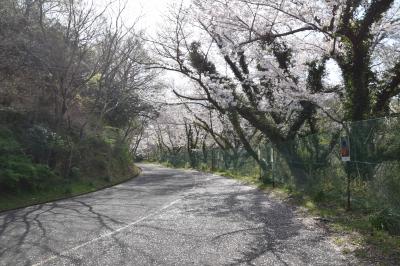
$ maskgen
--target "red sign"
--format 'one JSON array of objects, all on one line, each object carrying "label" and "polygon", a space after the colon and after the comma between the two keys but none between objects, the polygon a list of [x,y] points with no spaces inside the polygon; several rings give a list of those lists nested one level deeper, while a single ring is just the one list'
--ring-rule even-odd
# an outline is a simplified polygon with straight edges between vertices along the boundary
[{"label": "red sign", "polygon": [[341,137],[340,142],[340,152],[342,160],[343,161],[350,161],[350,144],[349,137],[347,136],[343,136],[345,137]]}]

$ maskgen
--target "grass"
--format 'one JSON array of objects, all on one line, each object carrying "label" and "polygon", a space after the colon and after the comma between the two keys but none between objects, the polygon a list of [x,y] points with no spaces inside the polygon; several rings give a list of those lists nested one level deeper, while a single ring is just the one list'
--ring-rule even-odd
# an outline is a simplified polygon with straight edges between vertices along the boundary
[{"label": "grass", "polygon": [[216,174],[232,178],[257,187],[265,192],[289,203],[293,205],[304,207],[309,214],[322,218],[321,221],[324,221],[324,225],[333,236],[334,243],[342,248],[342,253],[352,253],[361,260],[378,265],[399,265],[400,259],[400,236],[391,235],[385,231],[377,230],[371,225],[368,214],[358,210],[346,211],[344,207],[327,203],[316,202],[309,197],[303,194],[284,187],[273,188],[270,184],[263,183],[258,177],[252,176],[243,176],[231,172],[221,171],[217,171]]},{"label": "grass", "polygon": [[347,233],[350,237],[347,241],[349,242],[339,246],[344,246],[346,244],[350,244],[354,246],[354,254],[358,257],[367,261],[380,265],[397,265],[400,261],[400,236],[391,235],[387,232],[373,228],[369,220],[369,215],[366,214],[359,211],[346,211],[343,209],[339,208],[327,210],[325,206],[318,206],[311,211],[311,212],[320,216],[325,217],[332,220],[327,225],[332,232],[339,236],[343,233]]},{"label": "grass", "polygon": [[[335,244],[340,247],[344,254],[352,253],[361,260],[369,264],[382,265],[399,265],[400,259],[400,236],[391,235],[385,231],[376,230],[372,225],[369,219],[369,214],[358,210],[346,211],[344,207],[327,202],[318,202],[303,193],[294,190],[290,187],[284,187],[280,186],[275,188],[270,184],[263,183],[258,176],[247,175],[241,175],[231,171],[223,171],[219,170],[212,173],[231,178],[256,187],[274,197],[293,205],[302,207],[306,210],[308,214],[319,217],[323,225],[330,233]],[[164,166],[173,167],[170,163],[163,163]]]},{"label": "grass", "polygon": [[107,178],[103,178],[87,180],[82,180],[84,179],[66,181],[53,187],[51,189],[14,193],[2,193],[0,196],[0,212],[20,208],[67,198],[77,196],[96,191],[119,184],[139,175],[140,171],[137,166],[132,167],[131,175],[118,178],[114,178],[111,180]]}]

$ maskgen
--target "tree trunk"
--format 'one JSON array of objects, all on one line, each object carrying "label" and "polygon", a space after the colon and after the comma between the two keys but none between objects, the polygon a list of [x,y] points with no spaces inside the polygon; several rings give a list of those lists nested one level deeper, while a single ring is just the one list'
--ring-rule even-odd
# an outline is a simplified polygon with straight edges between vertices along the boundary
[{"label": "tree trunk", "polygon": [[302,188],[307,183],[308,179],[308,177],[307,170],[303,161],[293,146],[289,143],[280,143],[279,145],[275,145],[276,149],[286,162],[289,168],[291,176],[293,177],[295,185],[299,188]]},{"label": "tree trunk", "polygon": [[255,160],[265,174],[268,170],[268,167],[266,163],[259,157],[257,153],[251,146],[251,145],[247,139],[241,127],[239,119],[239,114],[236,112],[234,112],[228,116],[234,129],[242,143],[247,153]]}]

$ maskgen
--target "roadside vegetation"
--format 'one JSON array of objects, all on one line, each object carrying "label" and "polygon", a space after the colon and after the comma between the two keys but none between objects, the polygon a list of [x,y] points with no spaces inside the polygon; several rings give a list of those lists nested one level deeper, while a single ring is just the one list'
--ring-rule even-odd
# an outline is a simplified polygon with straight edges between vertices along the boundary
[{"label": "roadside vegetation", "polygon": [[300,208],[301,215],[312,216],[323,227],[328,231],[332,242],[338,246],[344,254],[351,253],[366,263],[372,263],[378,265],[396,265],[400,259],[400,235],[394,230],[398,229],[400,219],[396,214],[387,210],[379,212],[368,211],[362,208],[354,208],[350,211],[346,209],[346,203],[343,196],[341,200],[332,201],[332,199],[323,198],[320,196],[312,196],[310,192],[296,190],[293,186],[289,186],[278,182],[273,185],[271,181],[260,178],[260,173],[259,168],[252,172],[250,170],[246,176],[242,171],[218,169],[211,170],[206,164],[196,168],[192,168],[189,163],[183,164],[172,163],[169,161],[159,161],[151,160],[152,162],[161,164],[165,167],[187,169],[194,169],[219,175],[231,178],[252,186],[256,187],[264,192],[271,198]]},{"label": "roadside vegetation", "polygon": [[298,207],[302,207],[306,210],[305,215],[313,215],[317,221],[330,232],[333,242],[340,247],[343,253],[352,253],[363,261],[380,265],[396,265],[400,258],[400,235],[392,230],[398,229],[399,217],[387,210],[376,213],[367,212],[362,209],[354,209],[350,211],[346,210],[345,201],[340,204],[336,202],[308,195],[303,192],[295,191],[291,188],[281,185],[273,187],[271,183],[262,182],[258,176],[244,176],[235,174],[231,172],[222,171],[215,173],[225,176],[247,183],[260,189],[272,197]]},{"label": "roadside vegetation", "polygon": [[306,0],[262,1],[239,0],[221,1],[209,0],[173,1],[157,33],[150,35],[140,31],[122,19],[125,6],[119,1],[111,1],[102,8],[88,0],[1,0],[0,12],[0,210],[85,192],[120,182],[137,174],[132,159],[153,160],[174,167],[188,167],[205,171],[218,172],[249,182],[267,191],[279,192],[289,201],[306,207],[334,232],[357,232],[346,239],[339,235],[336,242],[343,244],[345,250],[354,243],[360,247],[350,250],[374,263],[391,264],[399,260],[400,210],[400,30],[400,1],[391,0],[349,1],[312,1]]},{"label": "roadside vegetation", "polygon": [[[27,206],[34,204],[77,195],[93,191],[122,182],[138,175],[138,170],[129,151],[129,147],[122,139],[120,130],[116,128],[105,128],[101,136],[89,136],[83,139],[73,134],[58,134],[42,124],[30,123],[26,115],[20,113],[0,111],[3,119],[0,131],[0,211]],[[5,123],[4,118],[13,118]]]},{"label": "roadside vegetation", "polygon": [[100,189],[129,179],[139,174],[133,160],[147,119],[155,115],[154,108],[144,102],[140,95],[144,95],[153,89],[155,72],[144,68],[148,57],[141,41],[140,32],[122,22],[120,16],[109,18],[105,11],[81,1],[28,1],[6,0],[0,4],[0,211],[72,196]]},{"label": "roadside vegetation", "polygon": [[[236,0],[228,1],[196,0],[189,6],[179,5],[169,13],[169,22],[154,43],[159,60],[153,63],[155,67],[178,73],[191,84],[192,89],[177,85],[172,88],[178,102],[162,108],[156,123],[148,130],[154,144],[143,151],[143,157],[175,167],[188,167],[201,170],[221,171],[237,178],[249,181],[262,188],[276,187],[283,192],[289,200],[306,207],[337,233],[351,232],[360,237],[351,238],[339,237],[337,242],[343,244],[345,250],[354,243],[360,247],[351,250],[371,263],[394,264],[399,261],[400,209],[400,147],[399,143],[400,113],[400,56],[398,48],[400,44],[400,3],[396,1],[287,1],[281,2]],[[190,34],[195,27],[197,34]]]}]

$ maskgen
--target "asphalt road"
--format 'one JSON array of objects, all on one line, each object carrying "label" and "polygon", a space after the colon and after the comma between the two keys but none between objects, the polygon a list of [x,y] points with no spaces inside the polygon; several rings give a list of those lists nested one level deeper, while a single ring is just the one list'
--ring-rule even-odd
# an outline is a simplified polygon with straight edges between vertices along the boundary
[{"label": "asphalt road", "polygon": [[273,200],[258,190],[223,177],[186,170],[174,170],[152,165],[140,165],[144,171],[141,176],[129,182],[101,191],[78,197],[0,214],[0,265],[233,265],[342,265],[357,264],[354,259],[343,255],[331,243],[324,231],[308,219],[301,218],[293,208]]}]

